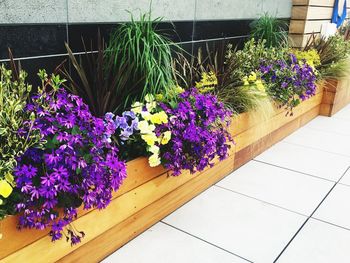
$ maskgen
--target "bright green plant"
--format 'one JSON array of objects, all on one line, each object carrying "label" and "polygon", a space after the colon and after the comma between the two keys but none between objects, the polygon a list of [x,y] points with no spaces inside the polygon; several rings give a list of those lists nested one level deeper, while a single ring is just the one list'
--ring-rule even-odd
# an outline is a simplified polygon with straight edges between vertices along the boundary
[{"label": "bright green plant", "polygon": [[125,102],[125,106],[130,106],[131,101],[139,100],[143,100],[146,94],[167,94],[169,90],[174,87],[174,82],[171,65],[172,61],[172,47],[178,48],[172,41],[165,36],[161,34],[157,27],[158,23],[163,20],[160,18],[151,19],[151,12],[139,16],[141,20],[137,21],[131,15],[131,21],[120,25],[111,33],[110,40],[105,53],[107,57],[113,56],[115,70],[127,64],[132,67],[131,74],[129,74],[129,84],[139,79],[140,81],[136,88],[130,90]]},{"label": "bright green plant", "polygon": [[339,34],[337,34],[328,38],[321,38],[314,34],[312,34],[303,50],[305,51],[309,51],[313,49],[317,51],[320,57],[320,65],[316,66],[321,78],[328,78],[339,79],[348,76],[349,72],[350,41],[345,40],[343,36]]},{"label": "bright green plant", "polygon": [[30,120],[36,117],[32,114],[27,114],[24,110],[32,87],[25,82],[27,73],[23,71],[16,72],[16,71],[7,70],[4,65],[1,65],[0,70],[0,219],[9,214],[14,213],[13,208],[13,204],[17,197],[12,192],[13,187],[15,187],[13,172],[13,170],[16,164],[16,158],[22,154],[30,147],[38,143],[40,139],[39,133],[29,127],[30,132],[27,137],[21,136],[20,132],[25,126],[30,125]]},{"label": "bright green plant", "polygon": [[[213,51],[207,46],[206,52],[207,56],[203,56],[203,52],[200,48],[196,57],[189,60],[186,56],[182,55],[176,58],[174,65],[178,83],[187,87],[191,87],[195,86],[201,92],[209,92],[217,94],[220,100],[224,102],[226,107],[230,108],[234,114],[238,114],[244,112],[258,110],[266,116],[270,115],[273,110],[271,102],[265,90],[264,85],[259,77],[255,75],[255,79],[249,78],[251,74],[259,65],[259,55],[264,53],[265,47],[260,43],[261,49],[255,57],[255,61],[250,65],[251,60],[247,60],[248,55],[251,59],[252,55],[238,51],[232,49],[232,44],[227,48],[224,42],[223,45],[218,47]],[[255,41],[251,39],[244,49],[248,50],[249,44],[255,45]],[[243,80],[247,78],[248,84]],[[249,52],[253,53],[253,49]]]},{"label": "bright green plant", "polygon": [[266,13],[258,19],[252,22],[250,26],[251,26],[251,34],[253,38],[258,39],[262,39],[266,40],[266,47],[283,47],[288,45],[288,31],[287,33],[288,24],[284,21]]},{"label": "bright green plant", "polygon": [[234,49],[232,45],[228,45],[226,53],[226,64],[232,80],[239,83],[244,77],[258,70],[261,63],[261,61],[285,60],[288,55],[288,48],[282,48],[266,47],[266,40],[260,40],[251,39],[246,42],[242,50],[238,50]]}]

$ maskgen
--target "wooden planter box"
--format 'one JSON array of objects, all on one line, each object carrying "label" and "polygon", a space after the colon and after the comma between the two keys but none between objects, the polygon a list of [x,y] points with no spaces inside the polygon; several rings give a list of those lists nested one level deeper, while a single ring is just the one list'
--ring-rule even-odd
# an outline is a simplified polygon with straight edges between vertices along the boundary
[{"label": "wooden planter box", "polygon": [[319,115],[323,94],[323,88],[318,88],[316,95],[298,105],[293,111],[293,116],[286,116],[286,109],[275,109],[275,111],[270,118],[265,118],[258,113],[260,112],[250,112],[241,114],[235,118],[232,124],[232,129],[231,133],[234,135],[234,139],[236,143],[235,168],[236,169],[249,161],[302,126],[314,118]]},{"label": "wooden planter box", "polygon": [[336,80],[329,80],[325,81],[324,86],[324,94],[321,107],[320,114],[324,116],[328,116],[330,117],[350,103],[350,78],[347,78],[340,81]]},{"label": "wooden planter box", "polygon": [[236,144],[231,150],[230,157],[222,162],[217,162],[213,167],[192,175],[187,172],[178,177],[171,177],[163,167],[150,168],[146,158],[139,158],[128,163],[128,177],[123,184],[120,190],[114,194],[112,202],[107,209],[103,210],[80,211],[78,219],[73,223],[76,228],[84,231],[86,235],[80,244],[72,247],[64,239],[53,243],[47,235],[49,231],[25,230],[18,232],[16,229],[17,217],[10,217],[0,222],[3,237],[0,241],[0,262],[27,262],[29,258],[33,262],[96,262],[101,260],[191,199],[227,175],[300,127],[315,117],[319,115],[323,96],[323,88],[319,88],[315,96],[296,107],[293,116],[285,116],[285,109],[276,109],[273,115],[268,118],[264,118],[257,113],[244,113],[234,118],[231,128]]},{"label": "wooden planter box", "polygon": [[112,201],[106,209],[102,210],[79,211],[79,216],[73,223],[76,228],[84,231],[86,235],[80,244],[73,247],[63,239],[52,243],[47,230],[42,231],[36,230],[16,231],[17,217],[9,217],[0,222],[3,237],[0,241],[0,262],[7,262],[45,262],[98,262],[139,234],[212,185],[233,171],[234,165],[234,155],[235,151],[233,146],[230,157],[221,162],[217,162],[213,167],[192,175],[186,172],[177,177],[169,176],[169,172],[162,167],[150,168],[146,158],[138,158],[128,163],[128,176],[120,190],[115,193]]}]

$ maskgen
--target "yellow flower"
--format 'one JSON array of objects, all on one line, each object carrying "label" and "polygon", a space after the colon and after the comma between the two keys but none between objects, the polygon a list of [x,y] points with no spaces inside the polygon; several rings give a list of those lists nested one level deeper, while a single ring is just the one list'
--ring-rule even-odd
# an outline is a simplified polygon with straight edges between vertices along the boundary
[{"label": "yellow flower", "polygon": [[13,189],[12,188],[10,184],[5,180],[1,180],[0,183],[0,195],[4,197],[5,198],[6,198],[11,194]]},{"label": "yellow flower", "polygon": [[149,159],[149,164],[152,168],[153,167],[157,166],[161,164],[161,161],[158,154],[154,154],[150,156]]},{"label": "yellow flower", "polygon": [[146,102],[148,102],[149,103],[154,101],[154,96],[151,94],[146,94],[145,97]]},{"label": "yellow flower", "polygon": [[150,116],[150,121],[155,124],[159,124],[166,123],[168,122],[168,118],[167,114],[163,111],[162,111],[158,113],[156,113]]},{"label": "yellow flower", "polygon": [[143,121],[139,121],[138,123],[138,127],[141,133],[145,133],[143,134],[149,133],[149,129],[150,130],[148,121],[144,120]]},{"label": "yellow flower", "polygon": [[141,114],[142,118],[147,121],[149,121],[151,117],[151,113],[147,111],[142,111]]},{"label": "yellow flower", "polygon": [[146,109],[150,112],[154,109],[155,109],[157,105],[156,101],[153,101],[146,103]]},{"label": "yellow flower", "polygon": [[163,136],[161,140],[161,144],[164,145],[168,143],[171,138],[171,132],[169,131],[167,131],[163,133]]},{"label": "yellow flower", "polygon": [[136,114],[140,114],[142,112],[143,104],[139,102],[136,102],[132,104],[131,107],[131,111],[132,111]]},{"label": "yellow flower", "polygon": [[252,82],[256,80],[257,78],[256,73],[255,72],[251,72],[251,73],[248,78],[248,80]]},{"label": "yellow flower", "polygon": [[177,85],[175,89],[175,92],[178,94],[180,94],[184,92],[184,89],[178,85]]},{"label": "yellow flower", "polygon": [[156,143],[154,142],[158,142],[159,139],[157,137],[155,133],[151,133],[147,134],[141,135],[141,138],[148,144],[146,145],[152,146]]},{"label": "yellow flower", "polygon": [[164,124],[168,123],[168,115],[164,112],[166,111],[161,111],[160,113],[159,111],[159,116],[161,123],[165,123]]},{"label": "yellow flower", "polygon": [[259,80],[261,79],[257,80],[256,79],[255,84],[258,90],[265,92],[265,87],[261,80]]},{"label": "yellow flower", "polygon": [[153,145],[149,147],[148,151],[154,154],[159,154],[160,148],[158,146],[154,145]]},{"label": "yellow flower", "polygon": [[158,101],[163,101],[164,97],[162,94],[156,94],[155,99]]}]

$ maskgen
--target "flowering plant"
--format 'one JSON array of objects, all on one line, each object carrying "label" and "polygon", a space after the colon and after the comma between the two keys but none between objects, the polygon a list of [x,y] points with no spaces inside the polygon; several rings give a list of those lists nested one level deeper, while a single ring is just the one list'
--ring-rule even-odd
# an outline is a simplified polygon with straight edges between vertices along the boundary
[{"label": "flowering plant", "polygon": [[298,105],[302,101],[307,99],[315,94],[316,90],[316,76],[312,67],[306,63],[299,64],[297,59],[294,54],[290,54],[290,58],[286,61],[282,60],[270,61],[262,61],[260,68],[263,80],[267,83],[267,89],[270,96],[278,102],[280,106],[284,106],[288,109],[287,114],[293,115],[293,108]]},{"label": "flowering plant", "polygon": [[168,144],[160,145],[161,158],[162,162],[166,168],[173,170],[173,175],[178,176],[183,168],[193,173],[197,171],[202,171],[205,167],[214,165],[212,162],[216,156],[221,160],[227,157],[230,146],[231,138],[227,129],[227,125],[229,125],[229,119],[232,115],[230,111],[226,110],[223,103],[219,102],[215,96],[208,93],[202,95],[195,87],[180,94],[177,106],[173,107],[164,103],[160,104],[162,108],[170,118],[168,122],[158,126],[156,131],[164,129],[169,130],[172,134],[171,139]]},{"label": "flowering plant", "polygon": [[152,168],[161,164],[161,160],[159,154],[161,145],[166,145],[169,141],[171,137],[171,132],[164,126],[160,126],[168,123],[168,115],[159,107],[159,103],[155,100],[154,96],[150,94],[146,94],[145,99],[146,103],[136,102],[132,104],[131,112],[138,118],[138,122],[137,127],[139,131],[140,140],[144,143],[146,147],[146,151],[149,156],[149,163]]},{"label": "flowering plant", "polygon": [[23,111],[26,105],[31,89],[31,85],[26,84],[26,79],[27,73],[20,70],[18,76],[15,71],[5,69],[5,65],[1,65],[0,70],[0,220],[7,215],[16,213],[13,208],[18,198],[14,192],[15,182],[13,174],[13,170],[16,165],[16,158],[22,154],[31,146],[37,144],[40,140],[40,136],[38,132],[28,127],[28,133],[26,137],[22,137],[17,131],[26,125],[25,121],[36,116],[32,113]]},{"label": "flowering plant", "polygon": [[321,65],[320,56],[316,50],[312,48],[312,49],[302,51],[300,50],[292,50],[292,52],[295,56],[299,63],[300,64],[306,63],[314,69],[315,72],[317,70],[315,69]]},{"label": "flowering plant", "polygon": [[[15,170],[16,185],[24,198],[15,206],[20,214],[19,227],[43,229],[51,226],[50,235],[53,241],[60,239],[65,227],[67,227],[66,238],[76,245],[85,234],[76,230],[72,227],[68,226],[77,215],[77,209],[82,203],[84,209],[98,208],[103,209],[111,202],[112,192],[117,190],[126,176],[126,164],[118,159],[118,149],[108,141],[107,137],[110,132],[102,119],[93,117],[88,108],[79,97],[68,93],[60,87],[63,81],[57,76],[52,76],[49,80],[44,70],[40,74],[43,82],[43,89],[39,89],[38,94],[34,95],[31,103],[27,105],[26,110],[35,113],[37,117],[32,121],[28,121],[33,128],[39,130],[45,145],[42,149],[34,148],[28,149],[23,156],[18,159],[18,164]],[[25,136],[30,130],[24,129],[20,132]]]}]

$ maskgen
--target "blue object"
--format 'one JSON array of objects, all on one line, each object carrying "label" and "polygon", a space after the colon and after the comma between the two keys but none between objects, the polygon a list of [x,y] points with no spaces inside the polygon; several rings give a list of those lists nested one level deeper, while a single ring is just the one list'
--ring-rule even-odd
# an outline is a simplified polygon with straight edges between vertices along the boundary
[{"label": "blue object", "polygon": [[338,11],[339,0],[335,0],[333,11],[332,19],[331,22],[336,24],[338,29],[344,21],[346,17],[347,13],[347,2],[346,0],[344,1],[343,12],[340,17],[340,15],[338,13],[339,9]]}]

